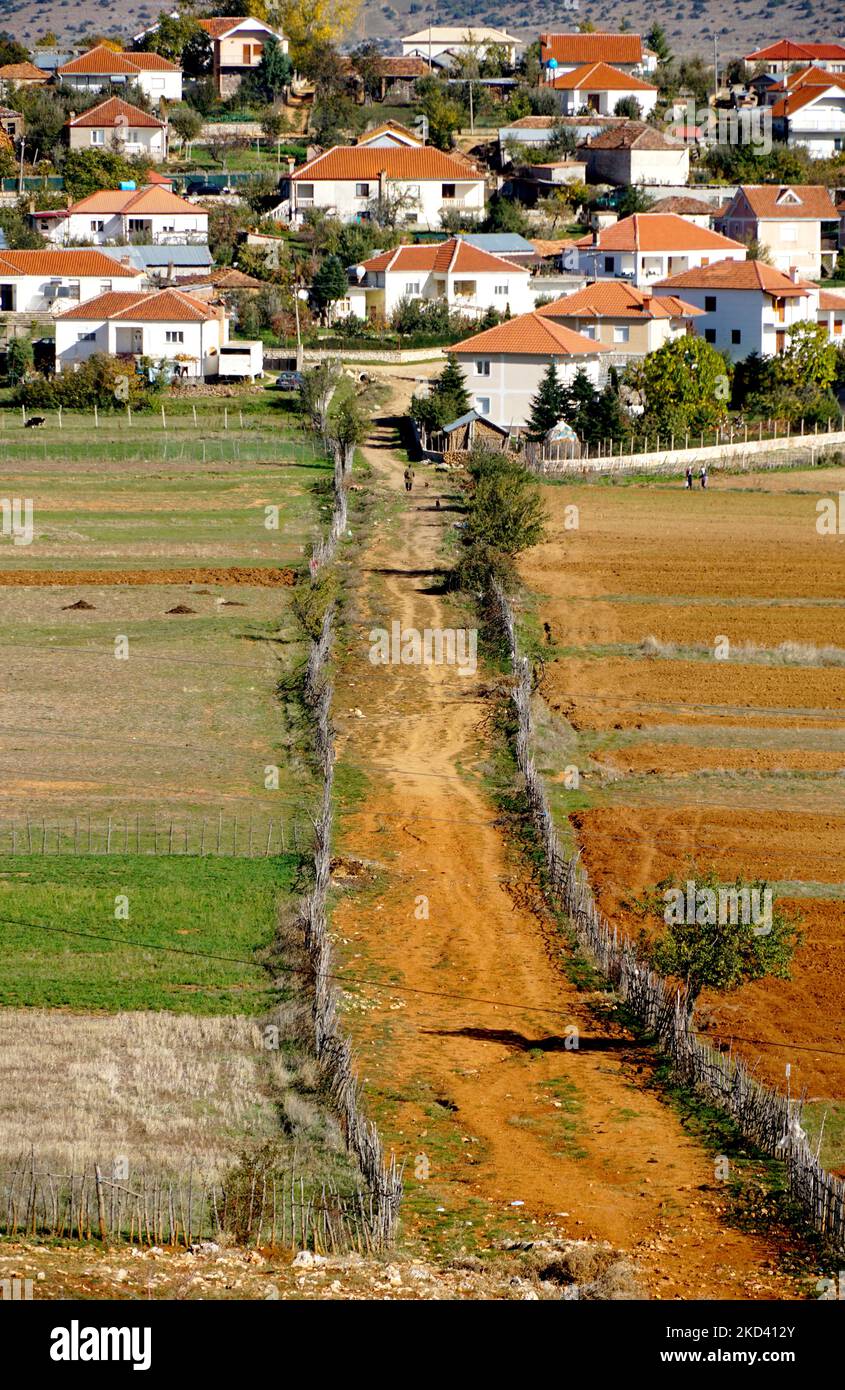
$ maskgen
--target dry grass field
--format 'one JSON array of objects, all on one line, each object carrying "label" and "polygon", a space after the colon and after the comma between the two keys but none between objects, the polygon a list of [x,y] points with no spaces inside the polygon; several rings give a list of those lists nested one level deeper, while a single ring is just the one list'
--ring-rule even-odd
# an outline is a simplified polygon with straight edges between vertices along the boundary
[{"label": "dry grass field", "polygon": [[[634,932],[641,926],[631,901],[669,876],[714,869],[723,880],[768,878],[782,904],[802,915],[804,936],[788,980],[765,980],[720,998],[706,991],[699,1007],[710,1032],[737,1045],[764,1077],[781,1085],[789,1062],[793,1090],[807,1088],[813,1124],[829,1109],[825,1153],[834,1166],[845,1167],[838,1103],[845,1101],[845,1000],[841,987],[845,926],[845,540],[816,534],[816,501],[845,489],[845,470],[712,478],[709,491],[689,494],[674,480],[546,486],[550,539],[528,555],[522,575],[537,601],[528,623],[545,660],[541,689],[551,713],[545,731],[545,767],[561,819],[580,846],[604,913]],[[583,772],[577,792],[565,789],[561,770],[572,763]],[[564,530],[563,506],[575,502],[580,509],[578,530]]]}]

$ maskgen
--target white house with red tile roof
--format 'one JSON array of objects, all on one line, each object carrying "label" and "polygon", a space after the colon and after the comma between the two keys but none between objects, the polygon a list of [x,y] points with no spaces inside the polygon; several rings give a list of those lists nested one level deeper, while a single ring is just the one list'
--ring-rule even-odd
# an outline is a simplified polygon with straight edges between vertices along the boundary
[{"label": "white house with red tile roof", "polygon": [[734,361],[742,360],[753,352],[765,357],[779,354],[787,346],[789,329],[801,321],[817,319],[819,288],[758,261],[741,262],[724,261],[678,274],[654,285],[655,296],[679,295],[703,311],[703,315],[694,321],[694,331],[719,350],[729,353]]},{"label": "white house with red tile roof", "polygon": [[689,177],[689,144],[644,122],[627,119],[611,128],[596,133],[578,148],[578,154],[586,162],[588,176],[592,181],[612,183],[617,186],[636,185],[686,185]]},{"label": "white house with red tile roof", "polygon": [[794,269],[808,278],[816,279],[821,275],[822,261],[821,229],[824,222],[836,223],[837,213],[829,189],[819,185],[765,185],[740,185],[716,224],[723,233],[743,241],[755,240],[767,248],[775,267],[786,272]]},{"label": "white house with red tile roof", "polygon": [[0,311],[23,313],[58,313],[77,303],[85,302],[114,288],[136,289],[144,285],[144,276],[139,269],[131,265],[122,265],[96,249],[46,249],[42,250],[0,250]]},{"label": "white house with red tile roof", "polygon": [[773,92],[774,99],[771,109],[773,132],[776,138],[791,146],[799,145],[805,148],[813,158],[826,158],[845,150],[845,75],[824,71],[816,66],[790,76],[779,90]]},{"label": "white house with red tile roof", "polygon": [[156,53],[115,51],[103,45],[98,45],[56,69],[56,79],[62,87],[81,90],[85,92],[137,85],[155,106],[163,99],[169,102],[177,102],[182,100],[182,69]]},{"label": "white house with red tile roof", "polygon": [[845,345],[845,289],[839,291],[820,289],[817,316],[817,321],[825,326],[829,337],[830,341],[839,346]]},{"label": "white house with red tile roof", "polygon": [[129,156],[146,156],[155,163],[167,158],[168,129],[167,122],[118,97],[112,96],[78,116],[72,116],[66,123],[69,147],[73,149],[112,149]]},{"label": "white house with red tile roof", "polygon": [[640,357],[661,347],[664,343],[692,332],[692,320],[704,312],[681,297],[669,295],[659,297],[650,289],[640,289],[624,281],[598,280],[575,292],[540,308],[539,313],[598,343],[623,358]]},{"label": "white house with red tile roof", "polygon": [[168,288],[160,291],[138,292],[111,291],[70,309],[55,319],[57,372],[72,370],[96,352],[134,358],[149,357],[156,366],[161,362],[179,364],[187,376],[204,378],[222,375],[243,375],[234,359],[247,353],[253,369],[248,375],[258,375],[262,367],[256,366],[260,344],[229,344],[229,323],[224,311],[180,290]]},{"label": "white house with red tile roof", "polygon": [[746,246],[706,228],[695,226],[679,215],[643,213],[630,216],[578,240],[579,268],[592,278],[623,279],[642,286],[689,269],[723,260],[745,260],[747,253]]},{"label": "white house with red tile roof", "polygon": [[657,65],[657,56],[644,46],[640,35],[632,33],[597,32],[587,33],[575,32],[571,33],[544,33],[540,35],[541,62],[545,70],[553,62],[551,71],[566,72],[590,63],[605,63],[628,74],[654,71]]},{"label": "white house with red tile roof", "polygon": [[99,245],[134,239],[145,244],[208,244],[208,214],[206,210],[179,197],[163,186],[145,186],[134,190],[100,190],[63,209],[38,211],[31,214],[34,225],[48,240],[58,244],[86,242]]},{"label": "white house with red tile roof", "polygon": [[811,66],[822,67],[832,72],[845,73],[845,45],[833,42],[814,43],[800,43],[790,40],[780,40],[744,56],[744,62],[751,68],[762,65],[764,71],[775,76],[783,76],[796,66]]},{"label": "white house with red tile roof", "polygon": [[503,30],[487,26],[465,26],[454,27],[444,26],[429,26],[400,39],[403,56],[419,56],[427,61],[445,54],[470,55],[483,59],[490,47],[505,50],[507,63],[511,66],[515,64],[518,49],[523,46],[521,41]]},{"label": "white house with red tile roof", "polygon": [[400,123],[391,119],[379,123],[371,127],[358,137],[354,144],[358,146],[389,148],[398,146],[416,148],[422,147],[425,143],[421,136]]},{"label": "white house with red tile roof", "polygon": [[445,302],[451,310],[471,316],[480,316],[490,308],[516,315],[529,311],[534,305],[530,271],[457,237],[434,244],[401,246],[371,257],[358,268],[360,279],[350,286],[348,312],[363,318],[378,316],[388,319],[402,302],[412,300]]},{"label": "white house with red tile roof", "polygon": [[622,71],[603,62],[593,62],[580,65],[572,70],[550,76],[543,89],[555,94],[561,114],[572,116],[586,110],[607,116],[616,114],[616,107],[619,102],[630,98],[636,101],[641,116],[646,117],[653,111],[659,95],[658,88],[638,77]]},{"label": "white house with red tile roof", "polygon": [[291,176],[289,210],[291,221],[300,223],[308,210],[315,209],[336,216],[345,222],[368,221],[376,215],[380,201],[390,205],[400,223],[438,229],[444,211],[457,210],[472,216],[483,214],[485,195],[484,175],[466,161],[429,146],[384,148],[361,146],[335,147],[309,161]]},{"label": "white house with red tile roof", "polygon": [[504,428],[524,426],[530,417],[531,402],[550,363],[555,362],[561,380],[568,384],[581,369],[594,384],[598,384],[601,358],[606,348],[535,310],[477,334],[448,349],[462,367],[474,411]]}]

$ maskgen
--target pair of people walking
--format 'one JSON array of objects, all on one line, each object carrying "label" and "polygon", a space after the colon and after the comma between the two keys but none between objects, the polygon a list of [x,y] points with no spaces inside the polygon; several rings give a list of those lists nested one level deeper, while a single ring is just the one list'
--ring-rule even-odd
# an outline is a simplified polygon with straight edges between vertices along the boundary
[{"label": "pair of people walking", "polygon": [[[706,465],[702,465],[699,472],[700,487],[705,490],[707,486],[708,474]],[[693,472],[691,467],[687,466],[685,474],[685,486],[687,490],[691,490],[693,486]]]}]

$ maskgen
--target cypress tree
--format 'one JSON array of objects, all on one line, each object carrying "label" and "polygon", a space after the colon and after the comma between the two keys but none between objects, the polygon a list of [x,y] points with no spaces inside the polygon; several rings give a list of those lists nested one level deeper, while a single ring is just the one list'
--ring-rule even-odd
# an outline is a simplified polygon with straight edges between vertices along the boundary
[{"label": "cypress tree", "polygon": [[528,425],[528,433],[530,438],[536,441],[542,440],[555,425],[566,416],[568,408],[568,395],[565,386],[558,377],[556,365],[552,360],[544,375],[537,394],[530,402],[530,415]]}]

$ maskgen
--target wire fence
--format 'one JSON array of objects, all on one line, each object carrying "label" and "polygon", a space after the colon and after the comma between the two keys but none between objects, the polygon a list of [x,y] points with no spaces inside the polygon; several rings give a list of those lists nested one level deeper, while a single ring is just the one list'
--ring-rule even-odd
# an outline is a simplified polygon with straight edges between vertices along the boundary
[{"label": "wire fence", "polygon": [[517,715],[516,756],[534,826],[544,845],[550,901],[569,918],[578,942],[596,962],[636,1020],[670,1058],[673,1070],[681,1081],[704,1092],[732,1115],[743,1135],[763,1151],[784,1161],[791,1194],[812,1228],[845,1250],[845,1180],[823,1169],[801,1126],[803,1097],[797,1100],[759,1081],[732,1050],[724,1054],[701,1040],[697,1034],[685,991],[659,976],[639,957],[631,940],[599,912],[586,871],[575,856],[568,858],[561,845],[542,778],[538,774],[533,758],[532,677],[530,662],[519,654],[513,607],[500,589],[493,592],[501,628],[507,644],[515,679],[513,700]]},{"label": "wire fence", "polygon": [[188,1174],[177,1177],[144,1171],[113,1176],[113,1165],[85,1164],[77,1171],[59,1173],[39,1164],[33,1151],[0,1167],[0,1237],[115,1242],[189,1248],[199,1242],[227,1237],[244,1246],[314,1250],[327,1253],[368,1252],[378,1248],[375,1202],[363,1189],[341,1194],[331,1183],[290,1172],[269,1171],[258,1162],[250,1172],[235,1169],[227,1179],[212,1181],[190,1166]]},{"label": "wire fence", "polygon": [[314,823],[303,813],[285,817],[221,812],[208,815],[163,815],[128,811],[100,815],[78,814],[64,818],[30,816],[0,819],[0,855],[82,855],[209,856],[255,858],[311,851],[314,839]]}]

